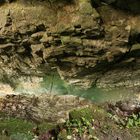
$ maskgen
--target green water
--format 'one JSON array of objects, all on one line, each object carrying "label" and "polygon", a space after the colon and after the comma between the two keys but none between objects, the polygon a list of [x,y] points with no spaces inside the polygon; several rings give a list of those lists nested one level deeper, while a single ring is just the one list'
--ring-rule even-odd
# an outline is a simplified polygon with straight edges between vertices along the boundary
[{"label": "green water", "polygon": [[124,88],[119,89],[105,90],[94,87],[91,88],[86,90],[74,87],[69,85],[62,80],[60,78],[58,74],[51,74],[53,75],[49,75],[43,78],[43,82],[41,83],[41,87],[43,87],[47,93],[51,94],[64,95],[74,95],[85,98],[91,100],[95,102],[104,102],[108,101],[113,102],[115,101],[129,99],[136,98],[136,95],[131,92],[128,90]]},{"label": "green water", "polygon": [[[94,87],[91,88],[86,90],[82,89],[69,85],[63,81],[57,73],[52,73],[54,74],[47,75],[43,77],[41,81],[40,81],[38,86],[32,86],[28,88],[26,87],[28,86],[23,86],[19,84],[16,89],[16,92],[26,93],[37,94],[46,93],[44,94],[50,93],[48,94],[65,95],[73,95],[85,98],[93,101],[94,102],[103,102],[110,101],[112,102],[120,100],[128,99],[132,98],[131,99],[136,97],[133,93],[128,90],[127,90],[124,88],[120,89],[116,89],[108,90],[101,89]],[[35,82],[35,81],[36,80],[32,81]]]}]

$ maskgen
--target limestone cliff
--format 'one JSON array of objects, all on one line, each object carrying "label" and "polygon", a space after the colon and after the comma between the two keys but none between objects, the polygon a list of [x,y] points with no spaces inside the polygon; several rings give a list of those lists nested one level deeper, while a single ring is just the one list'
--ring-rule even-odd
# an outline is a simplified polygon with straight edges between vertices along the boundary
[{"label": "limestone cliff", "polygon": [[60,74],[61,78],[71,84],[80,86],[86,88],[96,85],[97,87],[104,88],[124,87],[134,89],[138,92],[140,91],[140,42],[140,2],[137,0],[132,1],[130,0],[123,1],[119,0],[68,0],[70,1],[63,0],[59,1],[31,0],[28,1],[24,0],[17,0],[10,3],[3,2],[0,7],[0,67],[1,65],[0,74],[0,79],[4,82],[6,78],[9,82],[16,79],[22,75],[31,75],[40,76],[49,72],[47,67],[56,67],[59,74]]}]

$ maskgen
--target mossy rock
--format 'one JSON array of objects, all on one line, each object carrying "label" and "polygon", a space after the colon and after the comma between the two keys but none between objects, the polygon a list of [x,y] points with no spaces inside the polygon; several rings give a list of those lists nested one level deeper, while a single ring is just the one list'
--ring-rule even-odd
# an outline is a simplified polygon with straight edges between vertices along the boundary
[{"label": "mossy rock", "polygon": [[69,113],[69,118],[70,120],[75,119],[80,120],[82,118],[86,118],[84,119],[91,120],[93,117],[93,109],[89,107],[85,108],[79,109],[74,110]]},{"label": "mossy rock", "polygon": [[[47,132],[48,130],[53,129],[56,127],[56,124],[51,124],[47,122],[42,122],[41,124],[37,124],[33,122],[26,120],[18,118],[11,117],[6,114],[2,112],[0,112],[0,133],[4,133],[3,132],[5,129],[8,133],[9,137],[4,136],[0,135],[0,140],[5,140],[1,138],[5,137],[5,139],[8,139],[10,137],[14,138],[17,137],[15,138],[22,137],[24,134],[24,137],[32,137],[33,135],[32,131],[34,127],[38,126],[41,133]],[[18,140],[20,140],[19,138]]]},{"label": "mossy rock", "polygon": [[10,140],[12,139],[6,136],[0,135],[0,140]]},{"label": "mossy rock", "polygon": [[57,139],[60,140],[67,140],[67,132],[65,131],[61,131],[58,135]]},{"label": "mossy rock", "polygon": [[81,11],[78,11],[82,14],[90,14],[90,16],[93,12],[93,9],[91,3],[88,1],[80,1],[80,9],[79,10]]}]

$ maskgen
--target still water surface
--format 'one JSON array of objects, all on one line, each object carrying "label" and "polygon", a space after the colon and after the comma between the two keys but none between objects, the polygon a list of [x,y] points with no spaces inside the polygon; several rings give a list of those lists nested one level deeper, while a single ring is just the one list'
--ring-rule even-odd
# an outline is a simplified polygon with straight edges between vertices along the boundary
[{"label": "still water surface", "polygon": [[49,75],[46,75],[43,79],[39,81],[34,79],[31,84],[30,80],[28,83],[27,80],[21,84],[20,84],[16,87],[15,92],[22,93],[36,94],[40,94],[44,93],[45,94],[50,93],[48,94],[66,95],[74,95],[88,99],[93,101],[94,102],[104,102],[108,101],[113,102],[120,100],[136,98],[136,94],[134,94],[128,90],[124,89],[126,88],[118,89],[106,90],[100,89],[93,87],[89,89],[85,90],[71,86],[67,84],[62,80],[60,78],[58,74],[53,74]]}]

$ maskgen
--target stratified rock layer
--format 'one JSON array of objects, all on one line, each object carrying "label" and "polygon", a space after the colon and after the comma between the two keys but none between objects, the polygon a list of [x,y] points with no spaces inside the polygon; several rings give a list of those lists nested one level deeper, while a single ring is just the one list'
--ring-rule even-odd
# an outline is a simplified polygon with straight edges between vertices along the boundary
[{"label": "stratified rock layer", "polygon": [[[16,79],[22,75],[30,76],[34,75],[39,77],[48,72],[48,67],[56,67],[61,77],[66,81],[71,84],[83,87],[84,88],[88,88],[94,85],[101,88],[106,88],[123,87],[136,89],[139,93],[140,82],[139,78],[140,70],[140,25],[140,17],[138,9],[133,10],[129,0],[127,0],[128,6],[127,8],[125,4],[124,11],[116,8],[116,7],[120,7],[120,0],[112,1],[105,3],[101,1],[92,1],[86,0],[53,2],[45,1],[28,1],[20,0],[7,4],[3,4],[0,8],[1,13],[0,14],[1,18],[0,25],[0,65],[1,67],[0,72],[1,74],[0,79],[5,82],[5,78],[9,81],[16,81]],[[132,3],[139,4],[138,0],[136,0]]]}]

